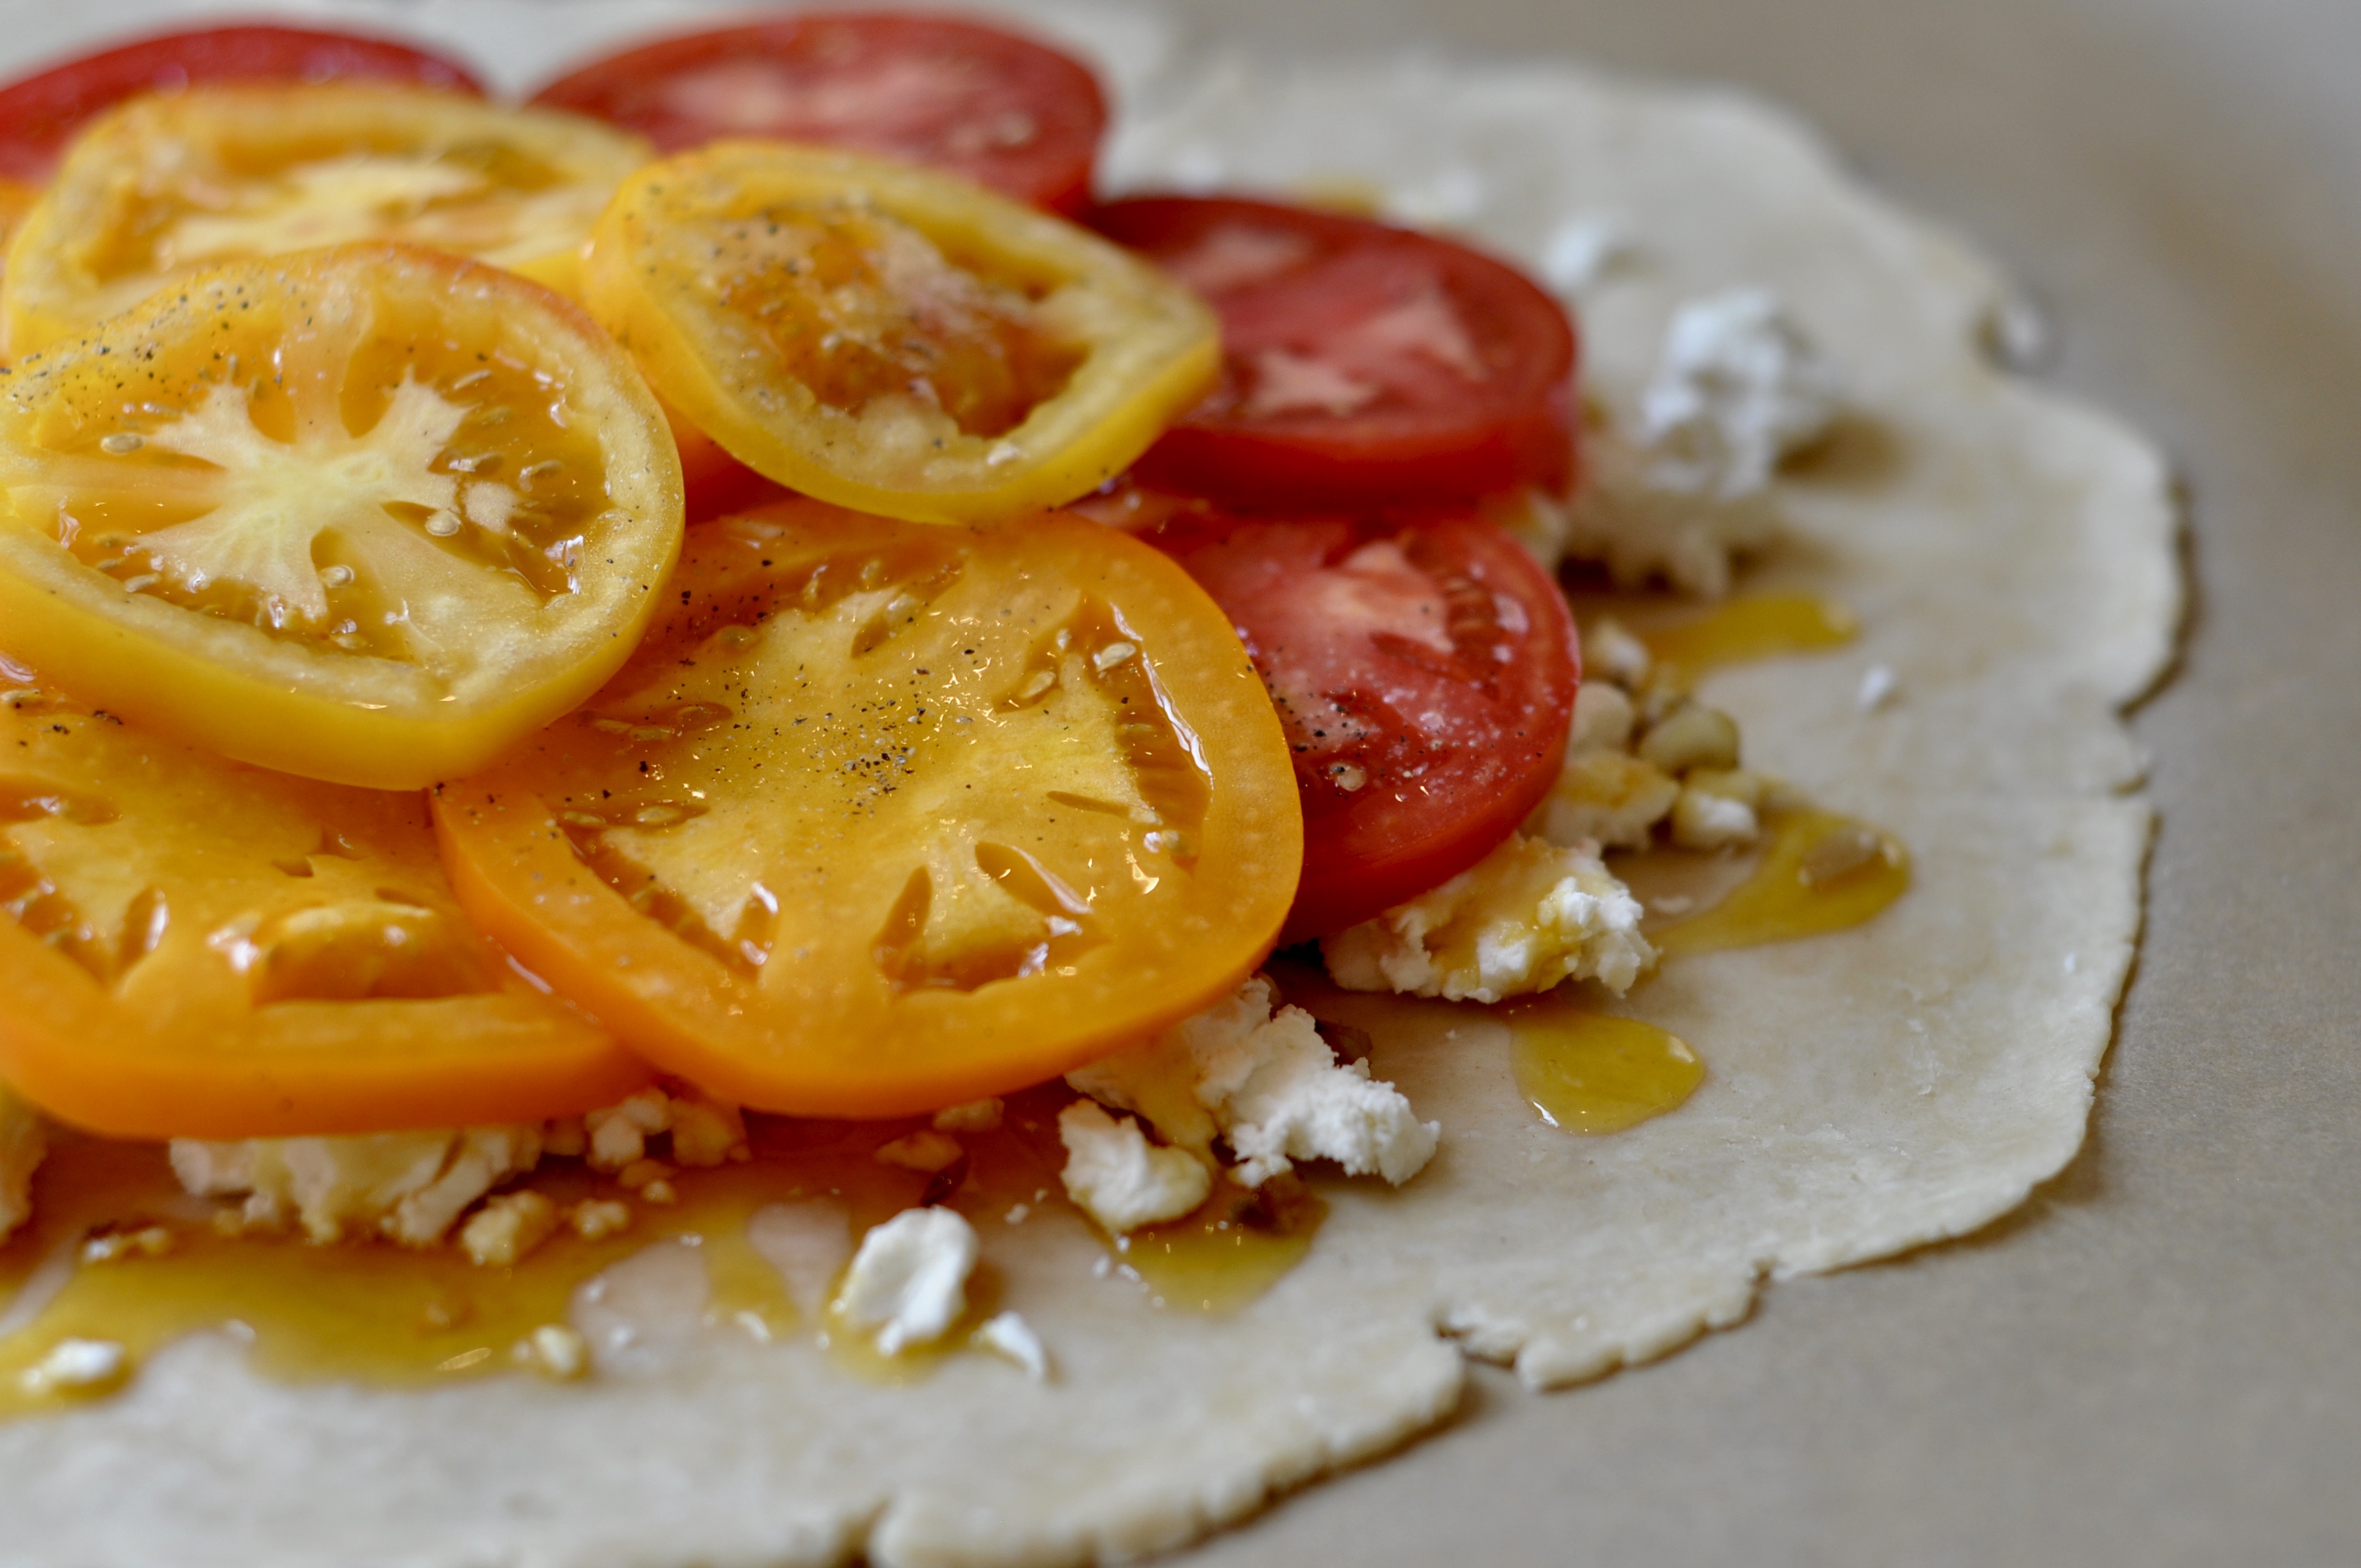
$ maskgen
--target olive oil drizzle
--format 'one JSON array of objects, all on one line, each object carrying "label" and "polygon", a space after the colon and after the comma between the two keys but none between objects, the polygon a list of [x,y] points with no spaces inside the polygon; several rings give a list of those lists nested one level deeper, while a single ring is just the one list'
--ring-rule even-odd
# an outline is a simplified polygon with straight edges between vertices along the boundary
[{"label": "olive oil drizzle", "polygon": [[[230,1332],[258,1374],[289,1384],[347,1381],[399,1389],[523,1372],[533,1331],[567,1322],[577,1294],[610,1266],[663,1243],[694,1245],[706,1271],[708,1330],[764,1343],[799,1338],[819,1343],[837,1370],[865,1381],[907,1385],[930,1376],[997,1309],[1001,1284],[989,1261],[969,1280],[967,1312],[939,1343],[888,1358],[824,1310],[816,1319],[798,1309],[784,1275],[752,1243],[748,1222],[766,1205],[825,1200],[844,1211],[851,1237],[919,1202],[940,1199],[967,1213],[987,1238],[1014,1209],[1074,1214],[1059,1184],[1058,1113],[1071,1092],[1046,1088],[1013,1099],[1000,1130],[961,1135],[966,1168],[933,1177],[878,1162],[875,1149],[923,1124],[827,1123],[754,1118],[750,1159],[671,1176],[677,1202],[653,1204],[572,1160],[547,1160],[524,1184],[567,1211],[585,1200],[624,1200],[633,1211],[630,1228],[592,1241],[564,1228],[514,1266],[478,1266],[454,1244],[416,1250],[361,1240],[315,1246],[293,1235],[233,1234],[215,1223],[216,1204],[183,1193],[159,1145],[94,1139],[61,1131],[36,1179],[34,1220],[0,1251],[0,1419],[42,1413],[116,1390],[127,1377],[78,1388],[29,1387],[26,1377],[65,1340],[100,1341],[124,1347],[127,1376],[165,1345],[202,1332]],[[1326,1205],[1284,1176],[1250,1193],[1224,1182],[1196,1214],[1120,1239],[1103,1236],[1112,1274],[1135,1281],[1153,1308],[1194,1312],[1232,1312],[1261,1295],[1306,1256]]]}]

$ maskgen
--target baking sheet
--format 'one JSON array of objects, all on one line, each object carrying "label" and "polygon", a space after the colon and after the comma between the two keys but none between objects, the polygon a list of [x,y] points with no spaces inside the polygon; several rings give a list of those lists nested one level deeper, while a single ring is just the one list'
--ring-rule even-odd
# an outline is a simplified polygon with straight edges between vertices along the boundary
[{"label": "baking sheet", "polygon": [[[1816,119],[1875,181],[2007,260],[2048,309],[2059,344],[2046,377],[2125,413],[2166,441],[2190,482],[2196,603],[2182,665],[2137,718],[2161,817],[2147,940],[2084,1155],[2026,1210],[1973,1240],[1845,1275],[1775,1286],[1750,1326],[1593,1387],[1540,1398],[1482,1369],[1466,1414],[1406,1455],[1315,1488],[1191,1560],[1226,1567],[1304,1563],[2319,1563],[2361,1560],[2361,1018],[2353,784],[2361,771],[2361,104],[2345,78],[2361,53],[2361,8],[2328,0],[1202,0],[1180,8],[1190,30],[1285,51],[1416,46],[1508,54],[1555,51],[1666,76],[1710,76],[1752,85]],[[5,5],[13,60],[77,46],[93,14],[24,0]],[[303,6],[400,27],[409,5]],[[1109,5],[1110,37],[1126,37],[1134,18]]]}]

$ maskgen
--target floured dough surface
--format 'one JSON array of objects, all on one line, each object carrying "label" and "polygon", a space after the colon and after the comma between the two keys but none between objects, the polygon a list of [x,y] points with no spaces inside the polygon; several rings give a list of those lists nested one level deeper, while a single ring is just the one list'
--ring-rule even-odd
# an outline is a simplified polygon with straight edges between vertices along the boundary
[{"label": "floured dough surface", "polygon": [[[1221,60],[1169,79],[1163,104],[1126,127],[1113,171],[1136,185],[1362,179],[1534,266],[1565,223],[1611,217],[1635,247],[1585,294],[1586,356],[1604,396],[1632,397],[1679,302],[1727,286],[1773,288],[1844,374],[1852,419],[1828,456],[1779,490],[1792,539],[1741,586],[1823,593],[1860,616],[1861,638],[1839,652],[1728,671],[1700,693],[1740,718],[1753,763],[1902,837],[1916,858],[1916,889],[1867,927],[1800,944],[1675,960],[1620,1006],[1691,1041],[1709,1072],[1681,1111],[1611,1137],[1577,1139],[1539,1123],[1513,1090],[1505,1031],[1480,1010],[1306,990],[1300,1001],[1371,1033],[1374,1068],[1444,1129],[1433,1164],[1407,1187],[1325,1183],[1331,1214],[1305,1264],[1231,1318],[1159,1310],[1069,1211],[972,1215],[999,1294],[1045,1341],[1058,1370],[1047,1383],[985,1355],[955,1355],[905,1385],[854,1377],[802,1338],[765,1346],[696,1321],[705,1285],[695,1251],[668,1243],[639,1256],[587,1322],[601,1375],[565,1387],[519,1376],[418,1394],[260,1383],[225,1336],[168,1351],[117,1400],[0,1428],[0,1503],[10,1562],[42,1568],[365,1565],[691,1568],[873,1560],[883,1564],[1073,1563],[1176,1546],[1331,1468],[1400,1442],[1454,1408],[1468,1353],[1512,1363],[1537,1387],[1590,1377],[1742,1317],[1765,1278],[1836,1267],[1971,1230],[2013,1207],[2078,1147],[2136,934],[2149,816],[2117,709],[2156,676],[2179,608],[2166,474],[2153,451],[2113,422],[1997,374],[1976,347],[2004,287],[1982,262],[1851,186],[1808,135],[1741,98],[1626,88],[1565,68],[1334,65],[1271,72]],[[825,1205],[767,1214],[765,1245],[814,1305],[853,1239]],[[1890,671],[1894,696],[1869,712],[1855,698],[1872,665]]]}]

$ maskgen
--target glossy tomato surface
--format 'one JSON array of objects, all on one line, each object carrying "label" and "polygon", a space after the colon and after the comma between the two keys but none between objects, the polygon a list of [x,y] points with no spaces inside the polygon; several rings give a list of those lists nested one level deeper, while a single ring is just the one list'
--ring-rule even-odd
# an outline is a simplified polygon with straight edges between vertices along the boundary
[{"label": "glossy tomato surface", "polygon": [[134,1138],[344,1135],[534,1121],[609,1105],[648,1080],[650,1070],[591,1023],[532,988],[465,921],[441,870],[423,796],[315,784],[226,762],[61,696],[52,680],[0,657],[0,1076],[50,1113],[92,1130]]},{"label": "glossy tomato surface", "polygon": [[66,145],[86,121],[119,102],[145,93],[179,91],[195,83],[283,80],[313,82],[350,79],[391,81],[480,94],[479,81],[460,62],[390,39],[323,29],[247,24],[156,35],[70,60],[0,88],[0,177],[38,183],[48,178]]},{"label": "glossy tomato surface", "polygon": [[410,788],[473,770],[594,691],[624,661],[650,617],[679,545],[683,504],[675,444],[631,363],[577,307],[523,277],[423,248],[368,244],[252,261],[202,273],[101,328],[17,362],[0,385],[0,619],[9,649],[87,701],[193,745],[305,777],[376,788]]},{"label": "glossy tomato surface", "polygon": [[469,914],[557,990],[664,1069],[752,1109],[839,1117],[911,1113],[1039,1083],[1205,1008],[1234,990],[1268,951],[1290,905],[1301,847],[1300,806],[1280,725],[1223,613],[1170,559],[1113,530],[1055,513],[987,531],[896,522],[799,499],[693,528],[660,621],[609,686],[485,773],[439,787],[434,806],[454,885]]},{"label": "glossy tomato surface", "polygon": [[1094,157],[1108,117],[1104,94],[1090,70],[1068,56],[1027,38],[962,20],[923,15],[817,13],[661,40],[593,61],[541,90],[534,102],[604,118],[644,135],[668,152],[721,138],[755,137],[818,143],[916,162],[958,174],[1033,205],[1072,214],[1088,203]]},{"label": "glossy tomato surface", "polygon": [[1211,311],[1159,269],[1078,226],[939,171],[835,148],[734,139],[674,156],[633,175],[600,218],[582,266],[583,298],[668,405],[741,463],[783,487],[881,516],[950,523],[1001,521],[1082,497],[1123,471],[1215,378],[1220,332]]},{"label": "glossy tomato surface", "polygon": [[1540,803],[1557,776],[1579,675],[1578,648],[1564,596],[1521,547],[1492,523],[1460,516],[1417,522],[1244,519],[1181,513],[1148,536],[1175,556],[1230,616],[1266,684],[1288,736],[1305,815],[1305,868],[1282,939],[1295,941],[1343,929],[1441,883],[1489,853]]},{"label": "glossy tomato surface", "polygon": [[1099,207],[1090,221],[1105,236],[1159,262],[1213,305],[1223,323],[1224,366],[1220,386],[1143,458],[1137,472],[1150,482],[1255,509],[1344,508],[1460,500],[1530,484],[1562,492],[1573,478],[1575,333],[1562,308],[1516,269],[1456,243],[1357,218],[1254,201],[1170,197],[1125,200]]}]

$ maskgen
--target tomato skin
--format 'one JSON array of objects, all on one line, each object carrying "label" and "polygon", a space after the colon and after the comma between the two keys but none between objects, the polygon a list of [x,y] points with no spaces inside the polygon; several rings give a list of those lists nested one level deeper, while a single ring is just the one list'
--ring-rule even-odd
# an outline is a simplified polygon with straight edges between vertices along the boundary
[{"label": "tomato skin", "polygon": [[274,80],[324,81],[342,79],[389,80],[480,96],[483,85],[463,63],[398,41],[346,32],[257,24],[161,33],[70,60],[0,88],[0,176],[38,184],[49,176],[67,144],[84,123],[118,102],[144,93],[176,91],[196,82]]},{"label": "tomato skin", "polygon": [[[662,39],[594,60],[538,91],[532,102],[594,115],[641,132],[667,153],[724,137],[767,137],[824,144],[921,163],[965,177],[1027,203],[1071,215],[1088,205],[1096,149],[1108,118],[1104,94],[1089,68],[1035,39],[950,16],[895,13],[807,13],[795,17]],[[890,82],[897,70],[926,92],[929,68],[939,72],[930,98],[898,104],[860,98],[861,82]],[[818,98],[832,86],[847,100],[833,107],[786,102],[797,90]],[[736,114],[717,114],[713,104],[734,101],[745,106]]]},{"label": "tomato skin", "polygon": [[[366,244],[288,256],[203,273],[94,334],[21,360],[0,378],[0,476],[49,504],[0,512],[0,620],[13,647],[86,700],[190,743],[286,773],[372,789],[410,789],[475,769],[589,694],[629,656],[678,550],[684,510],[678,461],[658,406],[630,364],[577,304],[523,278],[437,251]],[[570,424],[505,406],[497,436],[470,431],[466,411],[419,381],[453,423],[429,450],[446,466],[460,440],[476,453],[537,422],[533,440],[572,457],[576,493],[556,543],[582,558],[545,575],[546,596],[517,579],[516,563],[548,559],[520,503],[472,576],[443,576],[442,537],[377,505],[343,504],[331,479],[356,457],[382,467],[392,400],[365,433],[317,419],[304,449],[266,434],[251,422],[273,397],[313,410],[374,378],[380,392],[439,365],[445,390],[466,401],[465,378],[570,411]],[[150,532],[134,531],[121,553],[97,563],[74,514],[92,458],[114,466],[101,486],[139,482],[177,429],[203,425],[212,356],[242,353],[247,366],[283,366],[277,377],[245,383],[244,424],[214,469],[146,475],[150,493],[184,501],[203,481],[231,487],[192,523],[220,516],[230,562],[205,568],[215,587],[237,585],[238,554],[306,527],[305,549],[335,550],[338,536],[364,550],[337,591],[392,592],[417,641],[372,647],[335,642],[325,584],[310,559],[285,573],[323,596],[314,621],[267,598],[263,613],[221,616],[161,580],[169,564],[128,581]],[[96,444],[148,401],[193,410],[175,425],[150,422],[122,454]],[[259,511],[234,488],[252,476],[236,466],[257,452],[270,455],[255,468],[281,505]],[[495,537],[453,521],[455,546]],[[506,470],[514,476],[533,455],[520,443]],[[494,350],[522,368],[484,369]]]},{"label": "tomato skin", "polygon": [[180,746],[59,696],[51,684],[0,656],[0,745],[10,759],[0,802],[0,1075],[50,1115],[108,1136],[226,1138],[356,1134],[537,1120],[609,1105],[649,1080],[650,1070],[598,1027],[530,987],[464,923],[440,872],[422,796],[344,789],[263,773]]},{"label": "tomato skin", "polygon": [[902,524],[799,499],[694,528],[662,622],[608,691],[484,774],[438,786],[433,796],[448,875],[472,920],[659,1067],[752,1108],[797,1114],[873,1117],[917,1113],[1043,1081],[1213,1004],[1266,957],[1287,910],[1301,846],[1300,809],[1277,718],[1221,611],[1166,556],[1098,525],[1056,514],[991,531]]},{"label": "tomato skin", "polygon": [[627,180],[601,218],[582,264],[583,299],[676,413],[761,476],[794,491],[880,516],[950,524],[994,523],[1067,503],[1118,475],[1213,381],[1219,361],[1218,327],[1210,311],[1156,268],[1082,228],[935,170],[835,149],[763,141],[722,141],[654,163]]},{"label": "tomato skin", "polygon": [[[1452,503],[1529,485],[1562,493],[1572,486],[1576,457],[1572,387],[1577,350],[1573,326],[1559,305],[1512,267],[1448,240],[1345,215],[1235,198],[1139,197],[1100,205],[1088,221],[1109,238],[1173,267],[1214,306],[1224,323],[1223,384],[1144,456],[1136,470],[1144,481],[1248,510],[1359,509]],[[1306,394],[1258,407],[1274,390],[1270,356],[1323,377]],[[1390,323],[1395,339],[1381,345],[1370,334],[1375,323]]]},{"label": "tomato skin", "polygon": [[1287,725],[1305,813],[1305,867],[1281,940],[1291,943],[1344,929],[1436,886],[1484,858],[1542,802],[1559,773],[1579,675],[1579,647],[1566,600],[1527,553],[1499,527],[1473,517],[1278,519],[1180,512],[1146,535],[1177,558],[1232,618]]}]

